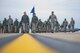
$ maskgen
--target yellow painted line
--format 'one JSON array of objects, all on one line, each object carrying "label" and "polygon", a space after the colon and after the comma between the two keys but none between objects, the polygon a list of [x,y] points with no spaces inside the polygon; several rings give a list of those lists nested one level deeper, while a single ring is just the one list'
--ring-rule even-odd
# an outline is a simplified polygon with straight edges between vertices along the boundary
[{"label": "yellow painted line", "polygon": [[17,39],[3,47],[2,49],[2,53],[59,53],[55,50],[53,50],[45,46],[41,43],[39,42],[31,36],[29,34],[25,34],[23,35]]}]

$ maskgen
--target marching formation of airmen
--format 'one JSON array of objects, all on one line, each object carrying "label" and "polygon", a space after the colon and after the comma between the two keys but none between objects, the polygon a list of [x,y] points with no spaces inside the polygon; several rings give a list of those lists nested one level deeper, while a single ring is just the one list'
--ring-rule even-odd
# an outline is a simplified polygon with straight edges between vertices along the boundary
[{"label": "marching formation of airmen", "polygon": [[21,32],[24,33],[29,33],[30,28],[32,33],[36,33],[49,32],[47,33],[52,32],[50,33],[56,32],[60,32],[62,30],[64,32],[66,32],[67,28],[67,26],[69,30],[73,32],[74,32],[74,28],[75,22],[72,16],[71,19],[71,20],[69,24],[68,25],[68,20],[67,22],[66,17],[64,20],[62,24],[60,25],[55,14],[54,15],[54,11],[52,11],[50,17],[49,15],[49,19],[46,21],[42,22],[40,18],[39,20],[37,16],[36,17],[36,12],[32,18],[31,22],[30,24],[29,17],[26,13],[25,11],[24,14],[22,17],[21,21],[19,22],[17,18],[16,18],[14,22],[13,23],[13,18],[12,20],[11,15],[9,15],[9,19],[4,18],[3,22],[1,23],[0,21],[0,33],[19,33],[21,27]]}]

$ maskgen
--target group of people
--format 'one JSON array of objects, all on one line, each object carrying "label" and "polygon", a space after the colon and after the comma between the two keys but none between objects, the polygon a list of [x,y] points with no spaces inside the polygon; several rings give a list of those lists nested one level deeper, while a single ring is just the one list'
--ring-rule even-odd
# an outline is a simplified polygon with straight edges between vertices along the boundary
[{"label": "group of people", "polygon": [[34,14],[32,18],[31,22],[30,24],[29,17],[26,13],[25,11],[24,14],[22,17],[21,21],[19,22],[17,18],[16,19],[13,23],[13,19],[12,19],[10,15],[9,18],[9,19],[4,18],[3,22],[1,23],[0,21],[0,33],[19,33],[19,32],[21,28],[21,32],[24,33],[29,33],[30,30],[30,28],[32,33],[36,33],[49,32],[47,33],[52,32],[52,33],[55,32],[60,32],[62,29],[65,33],[66,32],[67,26],[68,26],[69,30],[73,32],[74,32],[74,28],[75,22],[72,16],[71,19],[71,20],[69,24],[68,24],[68,20],[67,22],[66,17],[64,20],[62,24],[63,25],[60,25],[55,14],[54,15],[54,11],[52,11],[50,17],[49,15],[49,19],[46,21],[42,22],[40,18],[39,20],[38,17],[37,18],[36,13]]}]

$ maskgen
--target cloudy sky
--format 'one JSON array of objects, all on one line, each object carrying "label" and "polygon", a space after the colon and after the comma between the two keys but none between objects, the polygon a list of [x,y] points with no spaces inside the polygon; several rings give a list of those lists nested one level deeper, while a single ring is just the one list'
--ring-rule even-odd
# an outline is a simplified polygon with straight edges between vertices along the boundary
[{"label": "cloudy sky", "polygon": [[20,21],[24,11],[26,11],[29,16],[29,17],[31,21],[32,15],[30,12],[33,6],[35,6],[36,9],[35,10],[38,17],[40,19],[43,21],[47,20],[49,16],[51,13],[51,11],[54,11],[56,16],[57,16],[59,23],[61,24],[65,17],[69,22],[70,20],[71,19],[69,18],[74,17],[76,23],[76,27],[80,28],[80,0],[0,0],[0,18],[1,22],[5,17],[8,19],[8,17],[10,14],[15,21],[15,18],[18,18],[19,22]]}]

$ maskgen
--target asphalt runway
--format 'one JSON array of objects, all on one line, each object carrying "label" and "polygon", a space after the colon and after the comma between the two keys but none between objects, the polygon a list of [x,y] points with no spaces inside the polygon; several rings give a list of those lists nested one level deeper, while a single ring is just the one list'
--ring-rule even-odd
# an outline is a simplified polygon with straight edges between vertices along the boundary
[{"label": "asphalt runway", "polygon": [[[71,42],[63,40],[52,38],[44,36],[40,36],[35,34],[30,34],[29,36],[36,40],[42,44],[52,49],[53,51],[54,49],[60,52],[61,53],[80,53],[80,43],[76,42]],[[29,37],[25,37],[28,35],[19,34],[17,35],[12,35],[11,37],[11,35],[7,37],[1,38],[0,39],[0,48],[1,48],[7,44],[14,41],[13,40],[17,41],[15,40],[17,39],[20,39],[20,41],[18,41],[16,43],[24,41],[22,42],[25,44],[19,45],[23,47],[26,43],[26,45],[27,46],[26,42],[27,43],[28,42],[22,39],[27,39]],[[29,43],[30,41],[31,40],[32,45],[33,44],[35,44],[36,47],[36,45],[33,40],[32,40],[30,39],[29,41],[28,39]],[[25,36],[21,39],[19,38],[22,36]],[[31,45],[28,45],[28,46],[32,47],[31,46]],[[26,48],[24,49],[28,50]],[[14,43],[13,45],[15,45]]]},{"label": "asphalt runway", "polygon": [[80,43],[75,42],[71,42],[63,40],[51,38],[50,37],[40,36],[33,34],[31,34],[33,37],[43,43],[49,47],[57,50],[61,52],[62,53],[80,53]]},{"label": "asphalt runway", "polygon": [[[23,34],[7,34],[7,37],[6,35],[5,37],[6,34],[1,34],[4,35],[4,37],[1,37],[0,35],[0,48],[7,44],[7,43],[11,42],[21,36]],[[8,36],[9,35],[11,36]]]},{"label": "asphalt runway", "polygon": [[[42,43],[30,35],[28,34],[23,34],[22,36],[20,35],[15,36],[11,37],[13,36],[9,37],[10,36],[6,37],[5,36],[6,40],[5,39],[1,40],[0,44],[1,43],[6,45],[2,45],[1,52],[2,53],[60,53],[60,52],[54,49],[52,49]],[[6,44],[2,42],[8,42]]]}]

